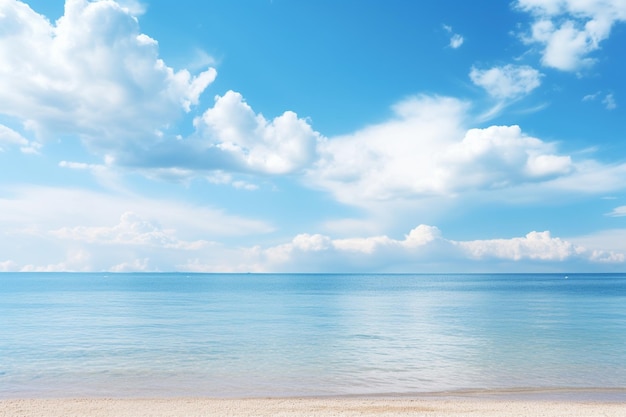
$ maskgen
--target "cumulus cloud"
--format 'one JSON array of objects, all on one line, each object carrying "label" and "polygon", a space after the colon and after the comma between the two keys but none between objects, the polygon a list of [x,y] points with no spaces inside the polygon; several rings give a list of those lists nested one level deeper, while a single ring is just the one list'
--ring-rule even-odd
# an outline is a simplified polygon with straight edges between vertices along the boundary
[{"label": "cumulus cloud", "polygon": [[318,132],[314,131],[308,121],[298,117],[296,113],[288,111],[270,120],[266,119],[261,113],[256,113],[239,92],[229,91],[222,96],[215,96],[215,104],[194,120],[196,132],[187,138],[165,138],[155,143],[135,144],[118,149],[111,157],[111,164],[140,170],[148,176],[155,176],[181,180],[201,176],[213,183],[230,184],[235,187],[251,190],[259,187],[236,176],[237,174],[266,175],[299,174],[317,158],[317,144],[322,138]]},{"label": "cumulus cloud", "polygon": [[369,201],[376,201],[433,196],[447,196],[466,191],[510,187],[526,183],[546,181],[569,173],[575,168],[569,156],[558,154],[555,145],[524,134],[519,126],[493,126],[482,129],[465,129],[468,104],[453,98],[418,96],[395,105],[396,119],[368,127],[351,135],[331,138],[320,143],[320,159],[308,175],[308,181],[315,186],[331,191],[339,200],[351,204],[365,204]]},{"label": "cumulus cloud", "polygon": [[519,9],[530,13],[534,19],[530,33],[524,40],[529,43],[537,43],[543,47],[542,56],[542,63],[547,66],[566,71],[575,71],[594,63],[595,59],[588,55],[599,49],[601,42],[609,37],[612,27],[617,23],[626,21],[626,3],[621,0],[591,0],[587,1],[569,0],[518,0],[516,4]]},{"label": "cumulus cloud", "polygon": [[[228,247],[217,243],[208,244],[200,241],[184,241],[176,237],[174,231],[165,229],[132,213],[125,213],[117,226],[63,228],[48,233],[46,237],[55,239],[54,245],[62,247],[66,241],[82,242],[88,245],[59,252],[61,260],[38,265],[11,260],[0,263],[0,270],[11,271],[82,271],[105,270],[114,272],[171,270],[197,272],[424,272],[510,271],[511,266],[521,271],[538,270],[570,271],[573,264],[582,269],[622,268],[626,260],[623,230],[613,240],[622,243],[614,247],[606,247],[606,239],[578,238],[577,242],[553,236],[549,231],[534,231],[520,237],[462,241],[446,238],[437,227],[421,224],[399,239],[382,234],[362,237],[336,238],[321,234],[298,234],[289,241],[273,246]],[[107,247],[113,248],[110,254]]]},{"label": "cumulus cloud", "polygon": [[[320,234],[301,234],[294,237],[290,242],[263,249],[258,247],[250,249],[240,256],[248,261],[243,268],[253,271],[307,271],[311,272],[328,271],[358,271],[417,272],[451,270],[459,267],[461,271],[480,269],[497,271],[497,264],[517,265],[522,269],[529,266],[561,266],[561,270],[567,270],[568,265],[576,263],[615,265],[623,264],[626,259],[624,253],[599,249],[590,249],[551,235],[549,231],[539,232],[533,231],[522,237],[501,239],[457,241],[445,238],[437,227],[420,224],[401,239],[395,239],[384,235],[356,238],[336,239]],[[196,260],[190,267],[195,271],[203,271],[203,265]],[[211,265],[204,265],[205,270],[213,270]]]},{"label": "cumulus cloud", "polygon": [[[53,23],[17,0],[7,0],[0,3],[0,88],[0,113],[22,124],[43,142],[48,137],[78,135],[89,149],[104,158],[106,163],[90,171],[102,174],[102,168],[117,166],[138,170],[146,175],[183,179],[195,176],[213,177],[221,172],[268,174],[287,174],[300,171],[314,161],[319,134],[306,121],[290,110],[270,120],[253,111],[240,94],[232,91],[215,97],[215,104],[195,120],[196,133],[186,138],[171,130],[182,114],[198,104],[201,95],[217,76],[213,67],[194,75],[185,69],[174,71],[158,55],[158,42],[140,31],[136,15],[144,10],[140,2],[67,0],[63,17]],[[3,126],[0,130],[0,145],[10,143],[32,150],[28,140]],[[236,187],[250,189],[256,186],[234,178],[229,183]],[[62,162],[66,168],[79,168],[80,162]],[[210,61],[204,53],[203,62]]]},{"label": "cumulus cloud", "polygon": [[585,252],[584,248],[574,246],[572,243],[563,240],[559,238],[553,238],[548,230],[543,232],[534,232],[528,233],[525,237],[508,239],[479,240],[466,242],[457,242],[455,243],[473,258],[478,259],[490,258],[514,260],[517,261],[525,259],[533,260],[556,261],[561,261]]},{"label": "cumulus cloud", "polygon": [[572,168],[571,157],[555,155],[553,145],[523,134],[519,126],[493,126],[483,129],[469,129],[460,143],[454,144],[449,147],[446,160],[452,163],[456,170],[455,175],[455,180],[457,187],[462,184],[473,188],[509,186],[513,183],[523,182],[567,174]]},{"label": "cumulus cloud", "polygon": [[299,118],[296,113],[288,111],[270,121],[266,120],[262,114],[256,114],[239,93],[228,91],[225,95],[216,97],[214,106],[206,111],[200,119],[196,121],[196,125],[202,132],[204,146],[212,146],[231,157],[243,170],[273,174],[283,174],[298,171],[309,165],[316,155],[316,147],[321,135],[314,131],[306,120]]},{"label": "cumulus cloud", "polygon": [[509,64],[504,66],[481,70],[473,67],[470,72],[470,77],[473,83],[485,89],[490,96],[499,99],[515,99],[526,95],[535,89],[540,86],[542,74],[535,69],[527,65],[520,66]]},{"label": "cumulus cloud", "polygon": [[26,4],[15,0],[5,0],[0,3],[0,105],[0,112],[19,121],[33,131],[40,139],[59,134],[76,134],[93,149],[105,150],[119,146],[120,142],[146,140],[155,140],[155,132],[164,129],[192,106],[198,103],[200,95],[216,76],[216,71],[211,68],[194,76],[186,70],[175,71],[158,58],[158,42],[140,32],[137,19],[133,14],[140,10],[138,1],[128,1],[125,8],[113,1],[66,0],[64,15],[53,24],[35,12]]}]

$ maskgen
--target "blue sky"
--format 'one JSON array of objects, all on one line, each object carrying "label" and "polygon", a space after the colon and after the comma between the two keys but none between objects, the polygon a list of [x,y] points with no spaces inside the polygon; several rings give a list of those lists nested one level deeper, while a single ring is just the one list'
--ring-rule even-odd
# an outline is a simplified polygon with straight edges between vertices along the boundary
[{"label": "blue sky", "polygon": [[624,271],[626,264],[626,130],[624,112],[625,83],[626,4],[620,0],[549,0],[421,2],[358,0],[329,1],[259,0],[235,1],[30,1],[0,0],[0,271],[387,272],[421,272]]}]

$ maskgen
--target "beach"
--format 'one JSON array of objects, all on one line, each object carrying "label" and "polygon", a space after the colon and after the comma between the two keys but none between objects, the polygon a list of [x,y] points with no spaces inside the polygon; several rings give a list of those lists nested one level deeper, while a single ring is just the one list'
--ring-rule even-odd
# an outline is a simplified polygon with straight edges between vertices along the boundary
[{"label": "beach", "polygon": [[626,402],[584,401],[464,398],[371,398],[331,397],[327,398],[251,398],[245,399],[183,398],[135,399],[114,399],[94,398],[72,399],[16,399],[0,400],[0,417],[35,416],[58,417],[87,416],[94,417],[159,417],[182,416],[190,417],[281,416],[323,417],[330,416],[418,416],[433,417],[456,416],[481,416],[584,417],[602,416],[609,417],[623,417],[626,413]]}]

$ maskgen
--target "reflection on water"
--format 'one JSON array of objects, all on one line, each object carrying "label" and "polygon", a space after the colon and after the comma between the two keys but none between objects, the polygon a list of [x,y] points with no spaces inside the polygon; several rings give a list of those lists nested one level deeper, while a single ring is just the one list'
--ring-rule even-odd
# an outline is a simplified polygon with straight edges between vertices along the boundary
[{"label": "reflection on water", "polygon": [[350,275],[108,274],[106,278],[99,274],[5,274],[0,277],[0,361],[0,397],[26,393],[37,395],[299,395],[431,392],[444,390],[534,387],[626,387],[626,278],[616,275],[548,275]]}]

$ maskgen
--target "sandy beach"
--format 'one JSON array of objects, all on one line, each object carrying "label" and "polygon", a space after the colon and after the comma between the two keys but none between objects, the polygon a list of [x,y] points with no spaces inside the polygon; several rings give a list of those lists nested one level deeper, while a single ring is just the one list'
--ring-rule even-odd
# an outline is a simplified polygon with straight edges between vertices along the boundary
[{"label": "sandy beach", "polygon": [[127,417],[157,417],[184,416],[188,417],[269,416],[279,417],[284,416],[322,417],[331,416],[423,416],[427,417],[462,416],[488,416],[577,417],[591,417],[595,416],[622,417],[626,415],[626,402],[526,400],[520,399],[440,398],[285,398],[239,399],[178,398],[142,399],[86,399],[12,399],[0,400],[0,417],[34,416],[59,417],[84,416],[102,417],[106,416]]}]

